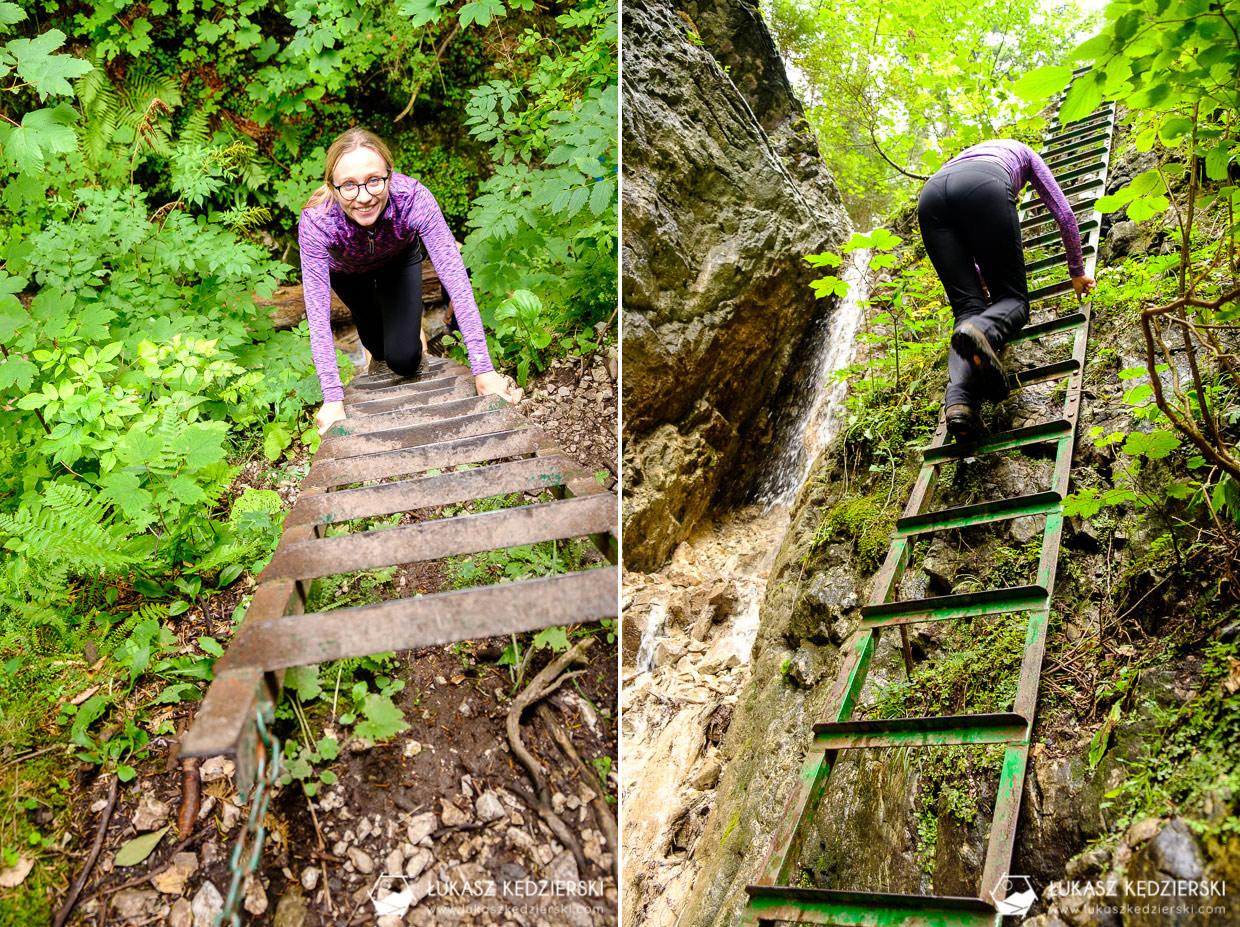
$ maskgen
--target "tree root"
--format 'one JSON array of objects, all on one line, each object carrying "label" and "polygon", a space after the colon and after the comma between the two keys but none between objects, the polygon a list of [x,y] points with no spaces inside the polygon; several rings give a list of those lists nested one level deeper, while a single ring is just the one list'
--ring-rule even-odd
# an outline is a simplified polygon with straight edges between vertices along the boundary
[{"label": "tree root", "polygon": [[569,666],[584,663],[586,652],[593,643],[593,638],[586,637],[579,641],[566,652],[557,657],[534,677],[527,686],[512,702],[506,717],[506,733],[511,750],[535,786],[536,796],[527,796],[527,800],[543,819],[559,841],[573,853],[580,872],[586,869],[586,860],[578,842],[570,829],[553,811],[550,791],[540,763],[525,746],[520,735],[520,718],[525,709],[554,692],[567,680],[582,674],[583,670],[564,672]]},{"label": "tree root", "polygon": [[613,873],[618,881],[619,851],[618,832],[616,820],[611,808],[606,799],[606,793],[598,777],[591,770],[587,771],[571,740],[555,715],[546,704],[539,704],[536,711],[562,751],[579,774],[583,776],[595,795],[591,802],[596,820],[608,846],[613,855]]}]

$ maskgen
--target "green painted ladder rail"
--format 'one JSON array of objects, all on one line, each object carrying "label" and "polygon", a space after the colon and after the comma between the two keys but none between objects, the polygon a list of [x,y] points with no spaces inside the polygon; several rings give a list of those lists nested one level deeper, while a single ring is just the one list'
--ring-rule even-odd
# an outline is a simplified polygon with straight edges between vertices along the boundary
[{"label": "green painted ladder rail", "polygon": [[[842,648],[843,661],[831,693],[829,717],[814,726],[814,737],[756,883],[751,886],[738,922],[744,927],[771,921],[875,927],[1000,927],[998,904],[1004,900],[1032,731],[1063,524],[1062,501],[1068,490],[1090,325],[1090,303],[1038,320],[1038,305],[1074,292],[1065,278],[1030,290],[1033,321],[1013,341],[1031,341],[1057,332],[1074,334],[1072,359],[1008,374],[1013,387],[1067,378],[1067,389],[1061,418],[994,434],[966,447],[944,443],[948,435],[942,414],[931,445],[923,449],[923,462],[857,630]],[[976,896],[960,897],[794,887],[788,886],[839,751],[868,748],[949,746],[967,744],[1002,745],[1003,757],[985,859]],[[852,720],[882,628],[900,625],[906,665],[912,665],[906,629],[908,624],[1020,612],[1027,613],[1028,621],[1017,691],[1011,712],[874,720]],[[1031,516],[1046,517],[1039,562],[1034,584],[906,601],[893,601],[916,538],[925,533]],[[1073,206],[1081,231],[1086,273],[1093,275],[1102,221],[1093,204],[1104,193],[1115,121],[1114,104],[1104,104],[1088,117],[1066,125],[1052,124],[1045,135],[1042,153]],[[937,511],[924,511],[934,489],[940,464],[1034,444],[1053,444],[1055,464],[1049,491]],[[1060,234],[1044,208],[1031,205],[1032,194],[1021,203],[1024,244],[1031,248],[1054,247]],[[1065,266],[1062,245],[1052,257],[1026,262],[1031,276]]]},{"label": "green painted ladder rail", "polygon": [[[314,456],[297,501],[285,518],[280,544],[259,580],[239,631],[215,667],[214,679],[181,746],[181,757],[228,755],[234,758],[238,791],[248,795],[265,760],[257,717],[269,717],[280,695],[285,668],[330,660],[425,647],[574,623],[588,623],[618,616],[617,503],[592,475],[556,449],[544,434],[501,398],[477,396],[471,373],[453,361],[429,357],[426,375],[410,382],[390,374],[355,378],[345,390],[346,420],[332,427]],[[313,578],[578,537],[589,537],[612,565],[542,578],[390,600],[379,604],[305,614]],[[462,503],[495,495],[551,490],[554,500],[325,538],[326,525]]]}]

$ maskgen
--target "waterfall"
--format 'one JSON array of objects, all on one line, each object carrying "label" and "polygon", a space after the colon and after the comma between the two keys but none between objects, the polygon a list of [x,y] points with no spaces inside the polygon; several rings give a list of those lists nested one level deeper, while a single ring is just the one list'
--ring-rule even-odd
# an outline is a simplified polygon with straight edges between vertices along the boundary
[{"label": "waterfall", "polygon": [[830,375],[851,363],[856,345],[856,335],[862,316],[862,304],[870,295],[865,269],[871,254],[871,249],[861,249],[852,253],[843,269],[842,278],[850,287],[833,312],[818,320],[808,338],[808,348],[804,355],[809,368],[796,393],[789,398],[775,424],[774,451],[759,478],[755,500],[774,505],[790,503],[809,477],[813,461],[837,432],[842,412],[841,403],[848,387],[844,380],[828,383]]}]

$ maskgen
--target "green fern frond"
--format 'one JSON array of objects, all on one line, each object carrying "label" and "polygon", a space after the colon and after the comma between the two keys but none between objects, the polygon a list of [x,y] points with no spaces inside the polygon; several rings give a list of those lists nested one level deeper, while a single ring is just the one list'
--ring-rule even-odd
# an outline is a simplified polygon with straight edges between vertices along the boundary
[{"label": "green fern frond", "polygon": [[0,535],[9,535],[5,547],[53,567],[63,564],[85,574],[119,570],[142,559],[130,553],[129,535],[122,527],[114,525],[106,504],[78,484],[57,483],[47,486],[38,509],[23,507],[14,514],[0,514]]}]

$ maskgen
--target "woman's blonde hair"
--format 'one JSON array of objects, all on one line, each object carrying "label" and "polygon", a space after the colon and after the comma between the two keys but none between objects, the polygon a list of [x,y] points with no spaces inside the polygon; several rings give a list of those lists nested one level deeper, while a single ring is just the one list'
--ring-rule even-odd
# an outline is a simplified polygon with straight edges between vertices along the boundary
[{"label": "woman's blonde hair", "polygon": [[360,148],[369,148],[381,156],[389,170],[393,167],[392,155],[387,145],[374,133],[364,128],[354,127],[339,135],[328,149],[324,176],[325,182],[311,196],[303,208],[311,208],[320,206],[332,200],[338,200],[337,192],[332,185],[332,176],[337,163],[344,155]]}]

